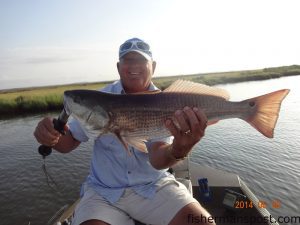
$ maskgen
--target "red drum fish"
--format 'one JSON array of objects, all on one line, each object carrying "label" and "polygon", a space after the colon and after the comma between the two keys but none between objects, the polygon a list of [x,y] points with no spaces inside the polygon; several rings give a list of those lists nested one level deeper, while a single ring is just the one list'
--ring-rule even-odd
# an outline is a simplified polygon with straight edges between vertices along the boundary
[{"label": "red drum fish", "polygon": [[281,103],[289,92],[288,89],[279,90],[271,93],[237,102],[229,101],[229,95],[227,91],[222,89],[188,81],[180,80],[176,81],[163,91],[159,91],[130,94],[113,94],[90,90],[73,90],[64,92],[64,103],[66,112],[76,118],[91,129],[99,134],[112,133],[116,135],[126,148],[131,145],[143,151],[146,151],[145,141],[150,139],[166,137],[171,135],[164,125],[167,119],[171,119],[174,121],[174,112],[187,106],[192,108],[197,107],[203,110],[208,119],[208,124],[213,124],[220,120],[231,118],[239,118],[247,122],[257,130],[268,138],[272,138],[274,134],[274,130],[279,114]]}]

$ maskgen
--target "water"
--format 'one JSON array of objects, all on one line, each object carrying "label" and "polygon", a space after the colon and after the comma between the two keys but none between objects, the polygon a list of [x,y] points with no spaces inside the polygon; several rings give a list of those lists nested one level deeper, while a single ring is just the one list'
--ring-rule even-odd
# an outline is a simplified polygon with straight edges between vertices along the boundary
[{"label": "water", "polygon": [[[195,162],[238,174],[247,183],[250,188],[257,196],[259,200],[264,201],[269,205],[267,208],[275,218],[279,216],[300,216],[300,191],[299,187],[300,183],[300,142],[299,138],[300,130],[300,91],[299,86],[300,76],[263,81],[239,83],[237,84],[219,85],[229,91],[233,100],[240,100],[280,89],[287,88],[291,89],[291,91],[283,103],[275,132],[275,139],[268,139],[263,136],[245,122],[237,119],[233,119],[222,121],[215,125],[208,128],[205,137],[197,146],[196,150],[193,152],[192,157]],[[279,209],[273,209],[272,202],[279,199],[281,206]]]},{"label": "water", "polygon": [[69,154],[60,154],[55,152],[46,159],[46,164],[50,173],[58,184],[61,193],[55,192],[47,186],[46,179],[42,169],[42,161],[41,157],[37,152],[38,144],[33,138],[34,127],[42,117],[40,116],[22,118],[5,121],[0,122],[1,129],[0,134],[0,181],[0,216],[1,220],[0,224],[7,225],[11,224],[27,225],[30,221],[32,225],[47,224],[48,219],[59,209],[66,204],[72,203],[78,196],[80,186],[88,172],[90,157],[91,153],[90,149],[91,143],[81,145],[79,149]]},{"label": "water", "polygon": [[[291,92],[284,101],[276,129],[274,139],[267,139],[243,121],[235,119],[220,122],[208,128],[204,139],[195,148],[192,153],[192,161],[238,174],[248,185],[258,198],[268,204],[268,209],[275,218],[279,216],[300,216],[300,150],[300,142],[298,137],[300,133],[300,90],[298,86],[300,80],[299,76],[264,81],[239,83],[220,86],[229,91],[233,100],[240,100],[283,88],[290,88]],[[38,145],[32,135],[36,125],[43,115],[0,121],[0,213],[1,225],[26,225],[30,223],[32,225],[47,224],[48,220],[63,206],[71,203],[78,197],[80,185],[88,174],[92,142],[84,143],[76,150],[68,154],[53,153],[46,161],[48,169],[57,182],[60,189],[60,193],[55,192],[47,186],[45,177],[41,169],[42,160],[37,151]],[[282,203],[279,209],[272,208],[271,204],[273,200],[278,200]]]}]

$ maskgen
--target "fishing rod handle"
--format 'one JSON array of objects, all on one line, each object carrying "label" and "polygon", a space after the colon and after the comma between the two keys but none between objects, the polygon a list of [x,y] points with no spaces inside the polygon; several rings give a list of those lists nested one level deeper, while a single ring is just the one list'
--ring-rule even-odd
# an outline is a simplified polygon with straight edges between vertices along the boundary
[{"label": "fishing rod handle", "polygon": [[[54,129],[56,130],[63,135],[66,133],[64,128],[67,122],[68,118],[69,117],[65,111],[64,109],[59,116],[58,119],[53,119],[53,121]],[[50,155],[52,151],[52,147],[44,145],[40,145],[38,149],[39,154],[43,156],[43,158],[44,158],[49,155]]]}]

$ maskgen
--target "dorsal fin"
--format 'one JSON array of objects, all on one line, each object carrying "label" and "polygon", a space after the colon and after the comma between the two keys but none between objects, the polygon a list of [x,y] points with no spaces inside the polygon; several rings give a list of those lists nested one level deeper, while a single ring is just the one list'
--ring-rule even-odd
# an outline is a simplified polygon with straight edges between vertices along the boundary
[{"label": "dorsal fin", "polygon": [[225,90],[220,88],[212,87],[202,84],[184,80],[176,80],[176,81],[172,83],[169,87],[164,90],[163,92],[174,92],[189,93],[198,94],[215,96],[223,98],[226,100],[228,100],[230,96],[229,97],[229,93]]}]

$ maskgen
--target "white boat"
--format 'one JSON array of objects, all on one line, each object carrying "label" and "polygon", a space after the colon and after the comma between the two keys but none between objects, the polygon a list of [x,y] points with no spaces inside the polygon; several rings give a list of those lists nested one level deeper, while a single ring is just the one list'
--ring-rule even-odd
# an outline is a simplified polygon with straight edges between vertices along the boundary
[{"label": "white boat", "polygon": [[[239,224],[260,225],[265,224],[274,225],[278,225],[277,221],[272,217],[268,211],[256,197],[238,175],[200,165],[190,161],[188,159],[172,168],[171,171],[175,176],[177,180],[185,184],[189,190],[193,193],[193,195],[208,211],[214,219],[217,225],[224,224],[228,225]],[[55,218],[59,217],[52,225],[64,225],[71,224],[72,216],[74,210],[79,199],[77,201],[63,212],[59,212],[60,216],[56,215]],[[189,219],[191,224],[193,222],[197,223],[198,218],[192,217],[186,219]],[[143,225],[143,223],[136,221],[135,225]],[[208,186],[204,183],[208,180]]]}]

